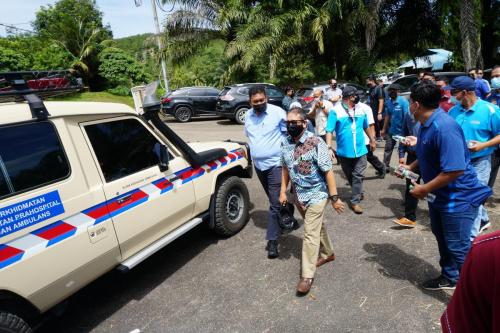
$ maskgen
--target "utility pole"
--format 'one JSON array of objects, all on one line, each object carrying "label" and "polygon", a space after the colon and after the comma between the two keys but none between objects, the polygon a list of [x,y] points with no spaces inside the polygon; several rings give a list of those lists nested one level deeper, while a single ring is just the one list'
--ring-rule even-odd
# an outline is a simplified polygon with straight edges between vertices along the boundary
[{"label": "utility pole", "polygon": [[156,5],[155,0],[151,0],[151,5],[153,10],[153,14],[156,32],[156,37],[158,46],[160,53],[160,54],[162,73],[163,78],[166,92],[170,92],[169,86],[169,82],[168,82],[166,66],[165,60],[163,54],[163,47],[160,35],[162,33],[161,32],[158,19]]}]

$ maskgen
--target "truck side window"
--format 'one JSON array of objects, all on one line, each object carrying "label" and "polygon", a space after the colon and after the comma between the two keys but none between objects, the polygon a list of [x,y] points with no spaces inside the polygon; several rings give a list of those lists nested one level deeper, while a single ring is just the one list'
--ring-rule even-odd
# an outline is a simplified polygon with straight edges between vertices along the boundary
[{"label": "truck side window", "polygon": [[159,142],[137,119],[123,119],[121,120],[113,121],[85,126],[85,130],[89,138],[107,183],[145,169],[158,165],[159,161]]},{"label": "truck side window", "polygon": [[[33,189],[56,181],[67,177],[70,173],[70,167],[63,149],[61,142],[53,125],[49,122],[36,122],[32,123],[2,127],[0,129],[0,141],[2,144],[0,147],[0,171],[2,174],[0,181],[0,196],[4,196],[10,194]],[[7,193],[5,193],[5,187],[7,187]]]}]

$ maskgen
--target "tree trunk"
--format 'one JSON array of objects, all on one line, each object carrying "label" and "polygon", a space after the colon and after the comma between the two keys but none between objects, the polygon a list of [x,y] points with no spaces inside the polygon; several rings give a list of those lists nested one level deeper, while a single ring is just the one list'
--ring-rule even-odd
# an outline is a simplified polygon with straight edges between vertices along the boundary
[{"label": "tree trunk", "polygon": [[460,29],[462,40],[462,50],[466,72],[478,66],[482,68],[483,64],[483,60],[481,54],[481,49],[480,34],[476,19],[476,12],[479,10],[476,5],[476,0],[462,0],[460,7]]}]

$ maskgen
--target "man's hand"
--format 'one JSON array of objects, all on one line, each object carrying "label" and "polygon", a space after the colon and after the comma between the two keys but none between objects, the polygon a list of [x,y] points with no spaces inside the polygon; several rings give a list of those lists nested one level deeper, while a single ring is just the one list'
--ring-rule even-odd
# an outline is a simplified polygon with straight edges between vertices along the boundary
[{"label": "man's hand", "polygon": [[383,117],[382,113],[378,113],[377,116],[377,121],[382,121]]},{"label": "man's hand", "polygon": [[382,138],[385,138],[385,133],[386,135],[385,130],[386,129],[381,129],[380,134]]},{"label": "man's hand", "polygon": [[339,199],[336,200],[338,201],[332,202],[332,206],[335,211],[340,214],[342,212],[343,212],[345,207],[343,202]]},{"label": "man's hand", "polygon": [[403,158],[399,158],[399,164],[401,165],[405,165],[406,164],[406,160],[403,156]]},{"label": "man's hand", "polygon": [[[399,166],[398,167],[398,168],[402,168],[401,167],[407,170],[411,171],[411,170],[410,166],[400,162]],[[394,170],[393,174],[397,177],[401,179],[405,179],[405,177],[401,174],[395,171],[398,171],[396,170],[398,169]],[[400,160],[401,162],[401,159]]]},{"label": "man's hand", "polygon": [[468,149],[472,152],[477,152],[483,150],[485,148],[483,143],[480,142],[475,140],[470,140],[469,143],[470,145]]},{"label": "man's hand", "polygon": [[329,151],[330,157],[332,160],[333,162],[335,158],[335,156],[334,152],[332,148],[329,148]]},{"label": "man's hand", "polygon": [[287,197],[286,193],[282,192],[280,192],[279,201],[281,205],[285,205],[287,202]]},{"label": "man's hand", "polygon": [[406,135],[405,140],[403,143],[404,145],[412,147],[416,146],[418,141],[417,137],[413,136],[407,136]]},{"label": "man's hand", "polygon": [[424,199],[427,196],[428,192],[426,189],[425,185],[420,185],[414,181],[412,179],[413,188],[410,192],[410,194],[416,198],[420,199]]},{"label": "man's hand", "polygon": [[370,139],[370,144],[369,142],[370,149],[372,152],[375,151],[376,147],[376,141],[374,139]]}]

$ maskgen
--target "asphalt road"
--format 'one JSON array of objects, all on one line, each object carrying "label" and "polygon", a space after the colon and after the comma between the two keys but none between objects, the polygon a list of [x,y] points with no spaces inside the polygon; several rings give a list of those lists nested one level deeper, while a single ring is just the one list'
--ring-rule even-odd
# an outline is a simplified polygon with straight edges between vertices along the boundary
[{"label": "asphalt road", "polygon": [[[370,165],[366,171],[364,215],[356,215],[349,210],[339,216],[329,208],[326,216],[329,233],[333,241],[337,260],[318,269],[311,293],[302,299],[295,295],[295,288],[299,278],[302,228],[283,237],[280,244],[280,259],[267,260],[264,240],[268,206],[267,199],[256,177],[247,181],[252,203],[251,220],[241,232],[232,238],[224,239],[215,236],[203,226],[198,227],[165,248],[127,274],[112,271],[71,297],[62,317],[49,319],[41,332],[166,332],[436,332],[440,331],[439,319],[450,296],[449,292],[427,292],[419,286],[422,282],[439,274],[437,245],[429,227],[429,221],[425,202],[420,203],[418,213],[418,226],[413,229],[403,229],[390,222],[403,213],[402,201],[403,181],[389,175],[383,180],[376,178],[374,169]],[[242,127],[225,120],[196,120],[186,124],[167,121],[186,141],[204,141],[224,139],[244,139]],[[348,198],[350,191],[338,166],[334,166],[340,194]],[[500,228],[500,201],[496,200],[496,207],[489,210],[493,226],[490,231]],[[380,157],[383,152],[380,147],[376,152]]]}]

